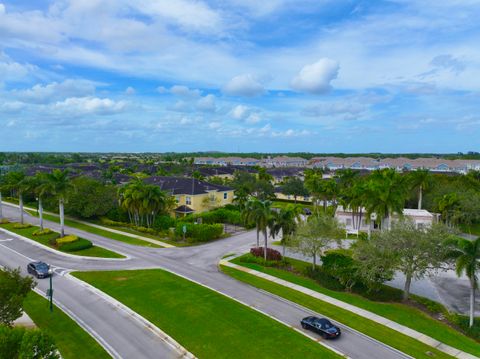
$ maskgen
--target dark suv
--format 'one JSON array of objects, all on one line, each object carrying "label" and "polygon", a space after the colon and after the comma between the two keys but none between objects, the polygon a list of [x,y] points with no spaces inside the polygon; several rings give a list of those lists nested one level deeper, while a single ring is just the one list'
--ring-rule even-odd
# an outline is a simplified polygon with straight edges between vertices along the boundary
[{"label": "dark suv", "polygon": [[47,264],[43,262],[39,261],[37,262],[33,262],[28,264],[27,269],[28,273],[33,275],[37,278],[46,278],[50,276],[50,271],[49,273],[50,268],[48,264]]}]

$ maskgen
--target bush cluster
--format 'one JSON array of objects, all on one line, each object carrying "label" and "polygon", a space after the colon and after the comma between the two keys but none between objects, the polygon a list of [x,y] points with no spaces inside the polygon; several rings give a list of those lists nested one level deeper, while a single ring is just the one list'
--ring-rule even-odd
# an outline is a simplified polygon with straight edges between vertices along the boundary
[{"label": "bush cluster", "polygon": [[23,224],[19,223],[15,223],[13,226],[14,229],[26,229],[32,227],[32,225],[27,223]]},{"label": "bush cluster", "polygon": [[72,242],[65,243],[61,244],[59,244],[59,249],[66,252],[74,252],[87,249],[93,247],[93,246],[92,242],[86,239],[80,238],[78,238],[78,239]]},{"label": "bush cluster", "polygon": [[253,255],[249,253],[247,253],[241,257],[241,261],[245,263],[253,263],[269,267],[283,267],[287,264],[284,261],[268,260],[265,262],[263,257],[258,257]]},{"label": "bush cluster", "polygon": [[5,218],[4,218],[0,218],[0,224],[7,224],[11,222],[7,219]]},{"label": "bush cluster", "polygon": [[183,226],[186,226],[186,231],[185,236],[189,242],[205,242],[216,239],[220,238],[222,236],[224,229],[222,224],[198,224],[182,222],[178,222],[175,229],[175,234],[177,238],[183,238]]},{"label": "bush cluster", "polygon": [[187,222],[194,222],[201,217],[202,223],[206,224],[223,223],[227,223],[235,225],[242,225],[243,223],[241,216],[241,212],[237,210],[224,208],[219,208],[214,210],[197,214],[191,215],[186,216],[183,220]]},{"label": "bush cluster", "polygon": [[51,229],[47,228],[43,229],[44,230],[40,229],[36,230],[31,234],[34,236],[39,236],[48,235],[54,233]]},{"label": "bush cluster", "polygon": [[57,244],[60,245],[68,243],[71,243],[77,241],[79,238],[77,236],[73,235],[68,235],[57,239]]},{"label": "bush cluster", "polygon": [[[282,260],[282,256],[279,251],[275,250],[271,248],[267,248],[267,261],[278,261]],[[256,257],[264,258],[264,247],[255,247],[250,249],[250,254]]]},{"label": "bush cluster", "polygon": [[[142,226],[137,226],[131,223],[114,221],[107,218],[101,218],[101,223],[108,226],[123,227],[130,228],[139,232],[151,234],[155,235],[159,232],[163,230],[167,230],[171,227],[175,227],[176,220],[168,216],[158,216],[154,224],[154,228],[150,228]],[[162,217],[171,218],[171,221],[163,218]],[[158,218],[162,218],[158,223],[157,220]]]},{"label": "bush cluster", "polygon": [[0,359],[23,358],[43,358],[56,359],[60,357],[54,342],[52,338],[47,334],[35,329],[27,329],[20,327],[11,327],[0,325]]},{"label": "bush cluster", "polygon": [[161,215],[156,217],[154,222],[153,224],[153,228],[158,231],[165,231],[176,226],[176,219],[170,216],[166,215]]}]

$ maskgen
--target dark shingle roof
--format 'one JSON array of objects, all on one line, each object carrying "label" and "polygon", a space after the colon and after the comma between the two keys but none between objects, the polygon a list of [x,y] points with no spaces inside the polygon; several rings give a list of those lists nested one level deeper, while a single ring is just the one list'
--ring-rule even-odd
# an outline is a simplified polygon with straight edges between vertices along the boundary
[{"label": "dark shingle roof", "polygon": [[233,190],[232,188],[225,186],[213,184],[195,179],[184,177],[153,176],[145,179],[145,183],[158,185],[162,190],[169,192],[173,195],[182,194],[201,194],[206,193],[210,191],[228,191]]}]

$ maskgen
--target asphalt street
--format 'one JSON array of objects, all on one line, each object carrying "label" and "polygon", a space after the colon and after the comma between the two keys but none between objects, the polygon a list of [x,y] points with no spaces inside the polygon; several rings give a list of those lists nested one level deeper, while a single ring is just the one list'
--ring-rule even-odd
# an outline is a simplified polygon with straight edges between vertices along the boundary
[{"label": "asphalt street", "polygon": [[[162,341],[154,332],[129,314],[124,312],[95,292],[64,275],[70,271],[113,270],[149,268],[162,268],[209,287],[272,316],[285,323],[301,330],[300,319],[311,314],[321,315],[284,299],[235,280],[219,271],[217,264],[221,257],[228,253],[241,253],[248,250],[255,242],[255,231],[244,232],[226,239],[199,246],[180,248],[153,248],[133,246],[69,227],[66,231],[90,240],[95,244],[126,255],[127,259],[94,259],[67,257],[59,253],[52,252],[28,242],[0,232],[0,264],[11,267],[20,267],[24,270],[29,260],[42,260],[56,267],[54,296],[58,302],[72,313],[89,328],[93,329],[102,342],[107,343],[113,356],[124,358],[171,358],[179,356],[179,352],[166,342]],[[338,340],[328,341],[329,345],[352,358],[373,359],[406,358],[403,354],[379,342],[340,324],[343,334]],[[19,216],[18,208],[4,206],[4,216],[13,219]],[[47,288],[48,280],[39,280],[39,288],[44,292]],[[26,221],[30,223],[38,223],[38,218],[26,215]],[[58,230],[58,224],[46,221],[45,226]]]}]

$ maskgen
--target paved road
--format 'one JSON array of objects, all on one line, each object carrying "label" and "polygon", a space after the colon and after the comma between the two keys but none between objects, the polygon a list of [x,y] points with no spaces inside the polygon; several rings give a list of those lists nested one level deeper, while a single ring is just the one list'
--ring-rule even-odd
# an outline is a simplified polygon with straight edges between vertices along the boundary
[{"label": "paved road", "polygon": [[[218,260],[224,255],[231,252],[238,253],[248,250],[255,241],[255,232],[244,232],[233,237],[200,246],[181,248],[165,248],[159,249],[132,246],[121,242],[111,240],[72,228],[68,228],[67,232],[77,234],[109,249],[115,250],[128,256],[128,260],[99,260],[65,257],[18,239],[3,241],[7,236],[0,234],[0,264],[25,267],[28,260],[21,253],[33,259],[41,259],[57,267],[69,270],[100,270],[146,268],[163,268],[231,296],[244,303],[252,306],[288,324],[301,329],[299,321],[302,317],[313,314],[312,311],[284,299],[237,281],[221,273],[217,267]],[[116,310],[112,305],[74,281],[58,275],[55,277],[56,299],[95,330],[122,358],[167,358],[176,355],[175,351],[165,343],[160,340],[146,328],[142,328],[137,321]],[[339,340],[329,341],[328,344],[353,358],[368,359],[406,358],[404,355],[374,340],[341,325],[344,334]],[[18,217],[18,210],[7,206],[4,210],[4,216],[14,218]],[[26,220],[31,223],[37,223],[37,218],[27,216]],[[57,225],[46,221],[46,226],[57,230]],[[46,283],[41,282],[39,287],[43,290]]]}]

